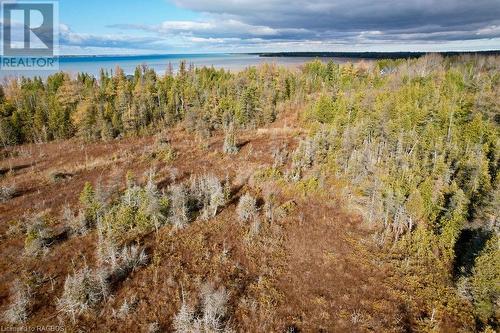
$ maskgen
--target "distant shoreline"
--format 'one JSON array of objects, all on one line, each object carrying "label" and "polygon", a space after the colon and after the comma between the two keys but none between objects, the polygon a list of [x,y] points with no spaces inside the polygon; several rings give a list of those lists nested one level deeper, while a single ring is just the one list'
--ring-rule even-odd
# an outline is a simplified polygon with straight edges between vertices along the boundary
[{"label": "distant shoreline", "polygon": [[146,59],[151,58],[177,58],[185,56],[186,58],[195,57],[217,56],[226,55],[252,55],[262,57],[290,57],[344,58],[375,59],[389,59],[412,58],[417,58],[427,54],[439,54],[445,56],[454,56],[467,54],[472,55],[500,55],[500,50],[487,50],[483,51],[454,51],[432,52],[332,52],[328,51],[322,52],[251,52],[235,53],[231,52],[211,53],[201,53],[145,54],[123,54],[91,55],[60,55],[59,59],[86,59],[93,58],[102,60],[109,59],[128,59],[141,58]]},{"label": "distant shoreline", "polygon": [[[348,62],[371,61],[381,59],[402,59],[416,58],[429,53],[419,52],[283,52],[267,53],[228,53],[170,54],[130,55],[69,55],[61,56],[59,60],[59,67],[56,71],[38,70],[25,70],[13,71],[1,70],[0,75],[0,80],[6,77],[32,77],[37,76],[45,78],[57,71],[63,71],[73,75],[80,73],[87,73],[98,77],[102,71],[112,71],[118,66],[128,75],[133,75],[138,66],[145,65],[159,73],[171,69],[175,72],[179,67],[182,60],[199,68],[204,67],[212,67],[237,72],[249,67],[269,63],[290,68],[298,68],[306,62],[318,59],[324,62],[332,61],[339,64]],[[463,52],[441,52],[442,55],[461,55],[465,54],[482,55],[500,55],[500,51],[493,51]]]},{"label": "distant shoreline", "polygon": [[278,52],[256,53],[248,53],[253,55],[257,55],[260,57],[297,57],[338,58],[349,58],[372,59],[390,59],[413,58],[418,58],[427,54],[439,54],[443,56],[474,55],[500,55],[500,50],[489,50],[485,51],[458,51],[436,52]]}]

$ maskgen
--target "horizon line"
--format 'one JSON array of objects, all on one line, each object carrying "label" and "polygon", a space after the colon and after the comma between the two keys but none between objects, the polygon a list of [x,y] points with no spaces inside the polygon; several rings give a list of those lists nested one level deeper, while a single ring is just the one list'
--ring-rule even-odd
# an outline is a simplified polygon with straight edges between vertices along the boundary
[{"label": "horizon line", "polygon": [[153,56],[164,56],[187,55],[195,56],[196,55],[260,55],[287,54],[449,54],[472,53],[485,53],[500,52],[500,48],[496,49],[479,50],[452,50],[430,51],[273,51],[251,52],[200,52],[196,53],[192,52],[154,53],[120,53],[98,54],[70,54],[56,55],[56,57],[64,58],[65,57],[130,57]]}]

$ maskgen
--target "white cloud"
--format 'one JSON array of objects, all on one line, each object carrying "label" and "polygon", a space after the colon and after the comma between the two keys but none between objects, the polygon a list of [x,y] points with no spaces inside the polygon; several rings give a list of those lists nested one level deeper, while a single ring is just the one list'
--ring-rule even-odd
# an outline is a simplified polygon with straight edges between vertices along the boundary
[{"label": "white cloud", "polygon": [[160,52],[185,51],[205,52],[214,51],[230,51],[247,52],[270,51],[420,51],[500,49],[500,0],[421,0],[415,1],[393,0],[245,0],[174,0],[178,6],[202,13],[201,20],[171,20],[156,24],[132,24],[126,23],[109,26],[114,33],[97,35],[72,32],[70,28],[61,26],[61,42],[68,47],[95,48],[122,50],[151,50]]}]

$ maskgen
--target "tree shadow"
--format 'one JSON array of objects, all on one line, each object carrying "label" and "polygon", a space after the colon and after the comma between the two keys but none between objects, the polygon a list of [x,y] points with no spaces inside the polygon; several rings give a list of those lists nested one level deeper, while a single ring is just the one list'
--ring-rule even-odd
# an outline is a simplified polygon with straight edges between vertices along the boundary
[{"label": "tree shadow", "polygon": [[19,171],[33,166],[37,164],[35,163],[29,163],[31,164],[16,165],[18,166],[9,167],[0,169],[0,176],[2,176],[6,174],[11,171]]},{"label": "tree shadow", "polygon": [[461,233],[454,247],[455,257],[453,272],[454,278],[457,279],[463,276],[470,276],[476,259],[477,257],[485,247],[486,243],[492,236],[492,231],[481,229],[464,229]]},{"label": "tree shadow", "polygon": [[236,145],[239,151],[241,149],[251,142],[250,140],[246,140],[242,142],[237,144],[238,145]]}]

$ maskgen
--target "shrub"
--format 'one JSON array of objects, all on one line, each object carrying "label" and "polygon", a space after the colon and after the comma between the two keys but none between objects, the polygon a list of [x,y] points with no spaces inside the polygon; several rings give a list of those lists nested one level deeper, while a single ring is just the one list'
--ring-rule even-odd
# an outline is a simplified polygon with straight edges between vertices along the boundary
[{"label": "shrub", "polygon": [[89,229],[89,226],[85,217],[85,214],[83,210],[80,210],[76,216],[75,216],[69,206],[64,206],[62,212],[62,220],[69,229],[69,232],[74,235],[83,235],[87,233]]},{"label": "shrub", "polygon": [[161,330],[160,326],[158,322],[150,322],[152,323],[148,324],[147,332],[150,333],[160,333],[161,331]]},{"label": "shrub", "polygon": [[240,199],[236,210],[237,212],[238,217],[240,221],[245,222],[249,221],[253,219],[257,216],[257,212],[256,199],[246,192]]},{"label": "shrub", "polygon": [[72,317],[73,321],[75,321],[77,316],[96,306],[108,296],[109,292],[108,284],[106,280],[106,275],[101,271],[94,271],[86,266],[67,278],[64,284],[64,289],[61,298],[57,300],[57,306],[58,310]]},{"label": "shrub", "polygon": [[6,232],[7,237],[8,236],[19,236],[25,234],[26,230],[26,226],[21,220],[15,219],[17,220],[11,220],[7,222],[8,228]]},{"label": "shrub", "polygon": [[104,214],[100,228],[104,235],[118,241],[141,234],[149,232],[154,229],[158,230],[166,221],[166,215],[168,210],[169,202],[167,197],[159,193],[156,186],[153,181],[154,173],[150,171],[147,184],[143,187],[138,186],[128,181],[128,186],[118,203],[114,205]]},{"label": "shrub", "polygon": [[283,166],[285,164],[288,157],[288,151],[286,145],[283,146],[278,148],[274,148],[272,151],[273,161],[273,168],[276,169]]},{"label": "shrub", "polygon": [[177,155],[175,150],[170,143],[162,140],[157,140],[153,146],[147,148],[147,149],[143,154],[143,158],[150,160],[156,160],[161,161],[168,164],[174,161]]},{"label": "shrub", "polygon": [[297,191],[303,196],[305,197],[309,194],[313,193],[319,189],[320,184],[318,179],[314,177],[311,177],[303,179],[297,183],[296,184]]},{"label": "shrub", "polygon": [[174,316],[173,323],[173,327],[175,332],[180,333],[189,332],[193,331],[194,322],[195,320],[194,315],[194,311],[189,305],[188,306],[184,300],[178,313]]},{"label": "shrub", "polygon": [[188,224],[189,220],[188,213],[188,196],[184,187],[182,184],[171,186],[170,191],[170,211],[169,220],[174,226],[174,227],[179,229],[183,228]]},{"label": "shrub", "polygon": [[276,219],[281,220],[288,216],[296,209],[297,205],[294,201],[291,200],[284,203],[277,208],[274,215],[275,215]]},{"label": "shrub", "polygon": [[177,155],[176,152],[173,147],[169,144],[166,144],[162,145],[160,150],[156,153],[158,154],[158,159],[168,164],[174,161]]},{"label": "shrub", "polygon": [[225,129],[225,136],[223,146],[223,153],[228,154],[235,154],[239,151],[237,144],[235,131],[234,126],[231,122]]},{"label": "shrub", "polygon": [[102,211],[104,207],[103,201],[100,197],[100,193],[94,190],[93,186],[88,182],[86,182],[82,191],[79,198],[80,204],[82,208],[83,217],[86,228],[89,228],[96,224],[98,218],[102,215]]},{"label": "shrub", "polygon": [[29,315],[30,297],[30,288],[26,285],[22,283],[18,280],[16,280],[13,285],[11,289],[12,301],[4,313],[4,320],[9,323],[14,324],[20,324],[25,323]]},{"label": "shrub", "polygon": [[120,319],[124,319],[132,312],[136,309],[138,302],[138,301],[135,295],[134,295],[129,299],[125,299],[121,306],[120,307],[116,313],[113,309],[113,315]]},{"label": "shrub", "polygon": [[173,325],[175,332],[230,332],[232,331],[227,324],[227,304],[229,297],[229,295],[224,287],[221,287],[215,290],[212,284],[204,284],[201,289],[200,294],[200,311],[196,312],[184,300],[179,311],[175,316],[173,321]]},{"label": "shrub", "polygon": [[203,314],[203,321],[206,328],[209,328],[217,331],[222,330],[223,326],[223,320],[227,313],[227,304],[229,296],[225,288],[221,287],[215,290],[212,284],[204,284],[201,289],[201,302]]},{"label": "shrub", "polygon": [[254,175],[255,180],[259,181],[276,180],[280,179],[282,176],[282,172],[278,169],[274,167],[269,167],[265,168],[261,168],[256,171]]},{"label": "shrub", "polygon": [[191,179],[190,195],[195,202],[196,208],[201,210],[200,214],[203,219],[207,220],[211,217],[216,216],[219,207],[223,206],[226,202],[224,190],[218,178],[212,175],[205,175],[200,177]]},{"label": "shrub", "polygon": [[16,191],[15,187],[13,186],[0,186],[0,203],[3,203],[11,199],[15,195]]},{"label": "shrub", "polygon": [[113,253],[110,259],[111,265],[111,270],[109,274],[109,279],[114,282],[123,280],[125,278],[132,272],[138,268],[138,267],[146,265],[148,261],[148,257],[144,250],[139,250],[139,246],[124,246],[121,251]]},{"label": "shrub", "polygon": [[25,245],[25,253],[28,255],[37,255],[49,246],[51,236],[50,230],[47,225],[43,217],[39,215],[32,216],[34,217],[29,218],[27,222],[28,224],[26,232]]}]

